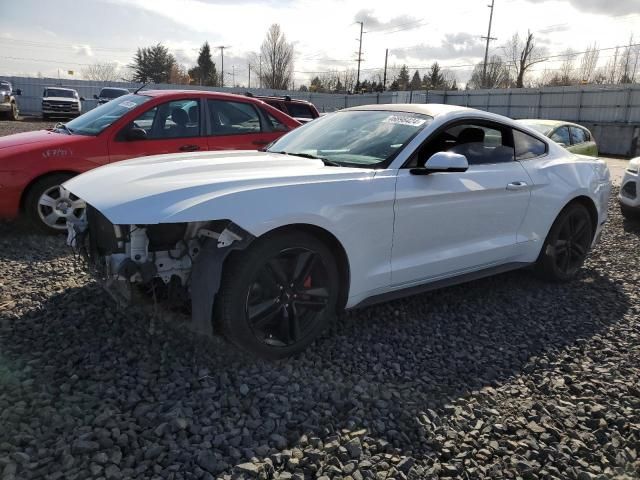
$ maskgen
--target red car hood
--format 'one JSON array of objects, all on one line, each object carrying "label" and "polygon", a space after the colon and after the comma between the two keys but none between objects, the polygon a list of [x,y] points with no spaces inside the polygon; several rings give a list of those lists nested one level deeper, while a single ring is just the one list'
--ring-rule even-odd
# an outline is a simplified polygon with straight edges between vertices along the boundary
[{"label": "red car hood", "polygon": [[38,131],[26,132],[0,137],[0,150],[11,147],[16,147],[24,145],[34,145],[39,144],[42,146],[58,146],[69,143],[69,141],[73,141],[74,137],[63,133],[56,133],[45,130]]}]

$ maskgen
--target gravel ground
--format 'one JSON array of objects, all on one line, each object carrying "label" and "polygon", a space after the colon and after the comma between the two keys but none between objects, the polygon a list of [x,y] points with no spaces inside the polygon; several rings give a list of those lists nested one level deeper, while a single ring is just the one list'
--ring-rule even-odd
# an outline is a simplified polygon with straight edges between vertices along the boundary
[{"label": "gravel ground", "polygon": [[638,297],[640,226],[623,221],[612,201],[612,219],[578,280],[568,285],[544,285],[526,272],[515,272],[345,314],[336,327],[298,357],[274,363],[247,358],[217,338],[204,340],[136,311],[120,312],[57,238],[34,235],[14,223],[0,226],[0,479],[166,478],[171,479],[254,478],[297,479],[366,479],[481,478],[640,479],[640,301]]},{"label": "gravel ground", "polygon": [[[45,121],[36,117],[21,117],[21,121],[14,121],[0,120],[0,136],[36,130],[51,128],[59,121]],[[62,118],[60,121],[64,121]]]}]

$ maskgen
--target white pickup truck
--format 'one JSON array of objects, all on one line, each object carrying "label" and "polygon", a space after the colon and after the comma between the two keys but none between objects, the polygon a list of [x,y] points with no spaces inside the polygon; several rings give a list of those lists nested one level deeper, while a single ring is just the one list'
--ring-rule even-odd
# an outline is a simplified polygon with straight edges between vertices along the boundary
[{"label": "white pickup truck", "polygon": [[44,89],[42,101],[42,113],[43,119],[54,117],[75,117],[80,115],[82,111],[82,102],[84,98],[80,97],[77,91],[69,88],[55,87],[48,87]]}]

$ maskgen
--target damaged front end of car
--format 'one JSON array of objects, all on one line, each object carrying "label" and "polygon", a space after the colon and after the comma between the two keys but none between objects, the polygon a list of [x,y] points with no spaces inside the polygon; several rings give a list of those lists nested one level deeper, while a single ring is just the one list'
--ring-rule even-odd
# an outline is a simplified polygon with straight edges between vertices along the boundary
[{"label": "damaged front end of car", "polygon": [[67,223],[67,244],[84,257],[95,275],[119,305],[128,305],[134,300],[134,286],[139,285],[153,293],[154,300],[163,299],[174,305],[190,303],[193,331],[211,336],[213,332],[212,320],[213,304],[220,285],[223,263],[231,251],[245,249],[255,237],[228,219],[198,222],[122,225],[114,225],[101,212],[87,204],[86,213],[81,220]]}]

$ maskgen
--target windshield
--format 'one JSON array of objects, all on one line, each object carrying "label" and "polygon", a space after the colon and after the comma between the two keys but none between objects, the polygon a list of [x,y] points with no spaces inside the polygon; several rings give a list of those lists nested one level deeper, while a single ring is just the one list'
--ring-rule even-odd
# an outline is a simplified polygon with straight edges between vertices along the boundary
[{"label": "windshield", "polygon": [[5,82],[0,82],[0,90],[6,91],[7,90],[11,90],[11,86],[9,83]]},{"label": "windshield", "polygon": [[117,98],[121,96],[126,95],[129,91],[118,89],[109,88],[105,88],[100,91],[99,97],[108,98]]},{"label": "windshield", "polygon": [[75,98],[77,95],[76,91],[68,90],[50,88],[45,90],[44,97],[54,97]]},{"label": "windshield", "polygon": [[553,127],[548,124],[539,122],[529,121],[525,121],[519,120],[518,122],[530,128],[531,128],[544,135],[547,135],[548,133],[552,128]]},{"label": "windshield", "polygon": [[129,94],[118,99],[104,104],[95,108],[67,123],[66,125],[71,132],[75,134],[88,135],[97,135],[120,118],[140,105],[150,100],[150,97],[141,95]]},{"label": "windshield", "polygon": [[268,148],[270,152],[319,157],[332,163],[344,166],[371,168],[385,168],[401,149],[412,140],[415,135],[433,121],[432,117],[422,114],[405,112],[368,110],[337,112],[323,117],[296,129],[279,139]]}]

